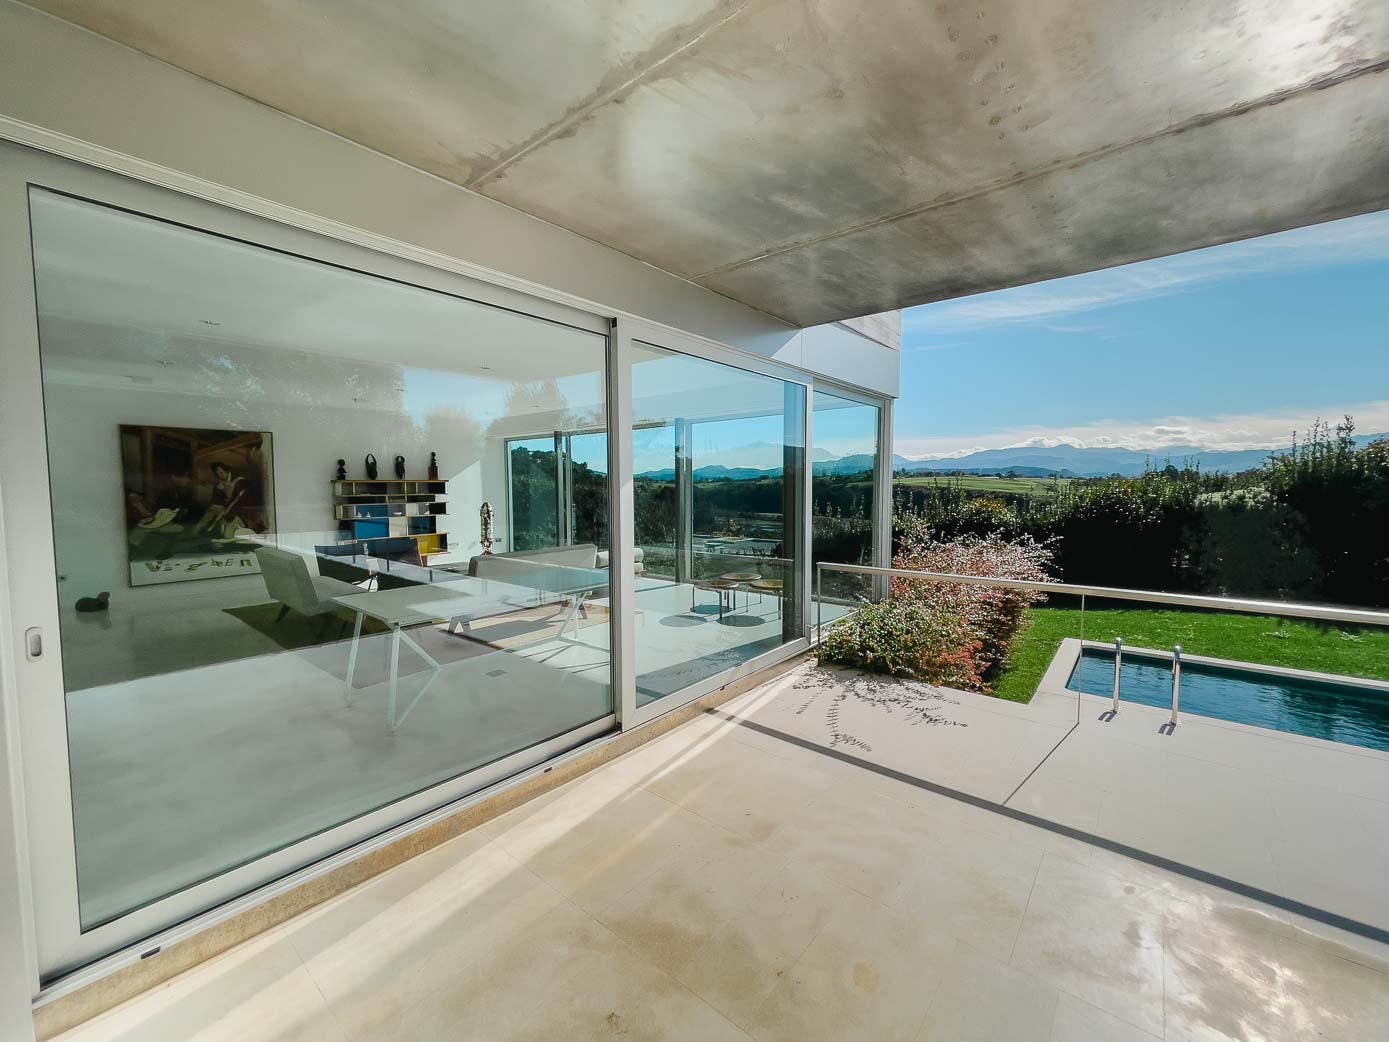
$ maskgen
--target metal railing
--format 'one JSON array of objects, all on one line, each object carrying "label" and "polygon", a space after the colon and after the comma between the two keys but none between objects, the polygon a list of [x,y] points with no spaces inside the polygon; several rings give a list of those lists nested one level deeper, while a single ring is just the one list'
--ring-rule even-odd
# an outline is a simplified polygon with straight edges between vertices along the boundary
[{"label": "metal railing", "polygon": [[[1389,612],[1336,606],[1153,591],[930,572],[877,566],[816,562],[815,569],[816,629],[814,642],[817,646],[823,638],[823,574],[827,571],[865,575],[889,579],[900,578],[1079,596],[1082,615],[1087,597],[1138,602],[1246,614],[1356,625],[1389,627]],[[1182,647],[1176,644],[1173,650],[1170,726],[1175,727],[1179,718]],[[1120,673],[1123,642],[1116,637],[1113,694],[1113,710],[1118,713],[1120,697]]]}]

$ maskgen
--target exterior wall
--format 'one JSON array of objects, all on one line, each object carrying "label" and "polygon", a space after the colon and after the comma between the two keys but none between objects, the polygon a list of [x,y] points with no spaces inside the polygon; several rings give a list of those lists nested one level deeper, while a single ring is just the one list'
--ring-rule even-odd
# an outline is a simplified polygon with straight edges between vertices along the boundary
[{"label": "exterior wall", "polygon": [[633,315],[886,395],[897,392],[897,356],[890,349],[837,325],[815,327],[818,348],[808,353],[805,332],[596,243],[414,169],[12,0],[0,0],[0,136],[90,161],[102,160],[131,174],[244,206],[219,190],[229,189],[265,200],[265,216],[293,218],[368,245],[407,244],[420,259],[522,289],[538,288],[596,312]]}]

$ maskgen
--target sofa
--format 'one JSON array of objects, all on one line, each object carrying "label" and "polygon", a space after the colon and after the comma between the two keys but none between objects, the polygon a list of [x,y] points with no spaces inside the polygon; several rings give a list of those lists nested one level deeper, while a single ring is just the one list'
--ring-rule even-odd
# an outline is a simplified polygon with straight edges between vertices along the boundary
[{"label": "sofa", "polygon": [[[607,569],[610,565],[610,552],[605,550],[599,551],[595,544],[586,543],[566,546],[547,547],[475,556],[470,559],[467,572],[471,576],[504,580],[510,575],[531,574],[536,564],[593,569]],[[634,571],[638,576],[644,573],[644,551],[639,547],[634,549]]]}]

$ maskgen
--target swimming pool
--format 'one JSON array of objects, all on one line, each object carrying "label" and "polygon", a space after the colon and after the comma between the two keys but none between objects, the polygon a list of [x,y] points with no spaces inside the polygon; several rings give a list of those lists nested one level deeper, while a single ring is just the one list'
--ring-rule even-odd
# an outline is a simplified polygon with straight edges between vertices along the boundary
[{"label": "swimming pool", "polygon": [[[1180,711],[1389,752],[1389,693],[1345,684],[1276,675],[1255,670],[1183,661],[1180,697]],[[1171,660],[1125,650],[1121,666],[1121,701],[1171,708]],[[1068,681],[1067,688],[1105,697],[1112,696],[1114,656],[1110,649],[1085,648]]]}]

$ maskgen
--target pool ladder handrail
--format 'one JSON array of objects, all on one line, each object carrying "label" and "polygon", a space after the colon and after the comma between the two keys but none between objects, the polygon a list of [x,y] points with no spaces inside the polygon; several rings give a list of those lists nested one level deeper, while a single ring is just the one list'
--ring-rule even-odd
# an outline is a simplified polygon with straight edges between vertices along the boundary
[{"label": "pool ladder handrail", "polygon": [[1121,677],[1121,666],[1123,643],[1122,637],[1116,637],[1114,643],[1115,648],[1114,657],[1113,696],[1113,713],[1117,715],[1120,705]]},{"label": "pool ladder handrail", "polygon": [[1179,707],[1182,665],[1182,649],[1180,644],[1174,646],[1173,653],[1170,726],[1176,727],[1179,717]]}]

